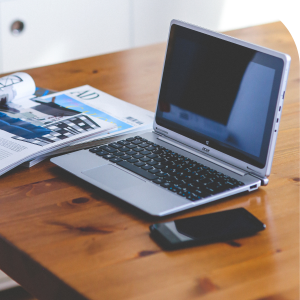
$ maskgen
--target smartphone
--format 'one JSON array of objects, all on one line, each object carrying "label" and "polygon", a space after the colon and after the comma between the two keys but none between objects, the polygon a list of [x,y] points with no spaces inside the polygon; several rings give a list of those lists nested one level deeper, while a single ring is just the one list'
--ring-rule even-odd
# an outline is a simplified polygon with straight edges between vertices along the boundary
[{"label": "smartphone", "polygon": [[235,209],[229,210],[177,220],[170,222],[154,224],[150,226],[150,234],[152,238],[165,248],[172,249],[190,246],[198,244],[203,244],[228,241],[234,239],[252,235],[266,228],[266,225],[261,222],[244,208],[239,208]]}]

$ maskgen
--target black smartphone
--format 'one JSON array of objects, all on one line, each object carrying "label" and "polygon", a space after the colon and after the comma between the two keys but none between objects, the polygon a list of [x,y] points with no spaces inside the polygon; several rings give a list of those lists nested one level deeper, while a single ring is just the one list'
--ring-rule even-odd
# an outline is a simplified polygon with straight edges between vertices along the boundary
[{"label": "black smartphone", "polygon": [[244,208],[238,208],[236,209],[228,210],[189,218],[181,219],[170,222],[153,224],[150,228],[151,237],[165,248],[170,249],[185,247],[197,244],[204,244],[208,243],[229,241],[229,240],[252,235],[266,228],[266,225],[261,222]]}]

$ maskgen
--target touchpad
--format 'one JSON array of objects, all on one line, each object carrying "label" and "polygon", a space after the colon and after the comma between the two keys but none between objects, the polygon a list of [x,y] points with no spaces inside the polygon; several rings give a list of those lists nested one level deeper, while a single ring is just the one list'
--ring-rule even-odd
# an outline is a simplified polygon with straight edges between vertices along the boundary
[{"label": "touchpad", "polygon": [[125,171],[124,171],[113,165],[108,164],[84,171],[82,173],[91,178],[95,180],[101,184],[105,185],[111,189],[120,190],[145,183],[144,181]]}]

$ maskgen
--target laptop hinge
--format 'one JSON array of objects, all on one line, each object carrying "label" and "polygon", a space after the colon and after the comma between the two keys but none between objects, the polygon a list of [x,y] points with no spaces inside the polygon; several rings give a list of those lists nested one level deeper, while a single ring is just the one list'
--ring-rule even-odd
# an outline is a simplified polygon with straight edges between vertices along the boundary
[{"label": "laptop hinge", "polygon": [[244,176],[249,173],[237,168],[219,160],[207,155],[200,153],[198,150],[174,141],[169,138],[163,137],[160,132],[159,135],[161,135],[157,138],[160,140],[167,143],[175,146],[190,153],[202,158],[206,160],[216,164],[224,168],[242,176]]},{"label": "laptop hinge", "polygon": [[267,177],[262,177],[257,174],[253,173],[250,173],[248,174],[254,177],[259,179],[260,181],[261,179],[261,184],[262,186],[266,186],[268,184],[269,180]]}]

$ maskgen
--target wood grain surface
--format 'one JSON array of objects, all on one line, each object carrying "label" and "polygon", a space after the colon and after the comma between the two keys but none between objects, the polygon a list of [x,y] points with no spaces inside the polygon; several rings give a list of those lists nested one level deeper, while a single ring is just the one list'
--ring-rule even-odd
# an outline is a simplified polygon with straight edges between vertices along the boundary
[{"label": "wood grain surface", "polygon": [[[149,216],[114,197],[92,186],[63,171],[48,161],[39,164],[30,169],[18,168],[0,177],[0,268],[13,278],[38,299],[125,299],[145,300],[150,299],[255,299],[276,300],[299,299],[299,58],[293,39],[282,23],[278,22],[229,32],[226,34],[290,54],[292,61],[269,185],[251,193],[245,193],[168,217],[157,219]],[[165,50],[165,43],[29,70],[37,85],[56,90],[63,90],[88,84],[124,100],[150,110],[155,109]],[[218,243],[169,252],[163,251],[149,236],[148,226],[154,222],[204,214],[243,206],[268,226],[265,230],[254,236],[223,243]]]}]

